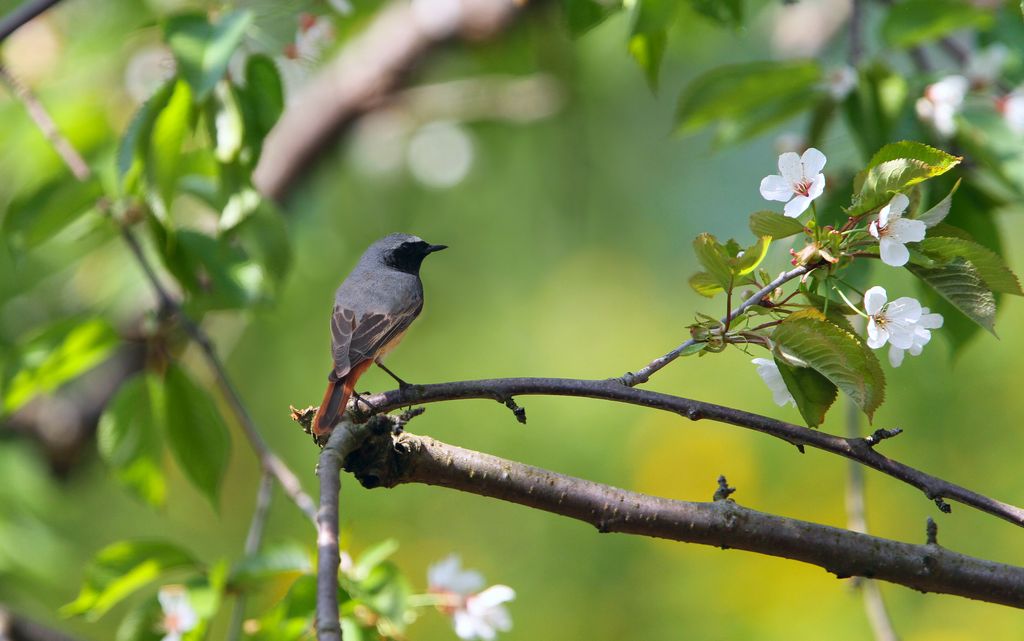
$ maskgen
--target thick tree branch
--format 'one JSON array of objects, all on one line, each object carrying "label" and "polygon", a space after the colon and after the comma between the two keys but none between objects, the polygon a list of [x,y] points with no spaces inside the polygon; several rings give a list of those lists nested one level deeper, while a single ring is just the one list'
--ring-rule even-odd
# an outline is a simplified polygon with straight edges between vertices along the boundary
[{"label": "thick tree branch", "polygon": [[[433,439],[405,433],[393,438],[389,428],[366,429],[351,454],[345,458],[345,469],[353,472],[364,485],[390,487],[403,483],[421,483],[447,487],[515,503],[588,522],[601,532],[627,533],[728,548],[737,548],[817,565],[841,578],[856,576],[876,578],[927,592],[940,592],[1024,609],[1024,568],[966,556],[933,544],[915,545],[755,511],[725,499],[707,503],[684,502],[643,495],[441,443]],[[347,445],[353,441],[349,432],[341,437]]]},{"label": "thick tree branch", "polygon": [[505,403],[517,396],[526,395],[572,396],[608,400],[668,411],[693,420],[709,419],[750,429],[776,437],[801,448],[808,446],[838,455],[872,468],[919,489],[946,513],[951,509],[944,499],[950,499],[1024,527],[1024,509],[985,496],[916,469],[880,454],[874,448],[880,440],[894,436],[899,431],[879,430],[867,438],[845,438],[736,409],[657,392],[623,386],[616,380],[590,380],[547,378],[508,378],[419,385],[365,397],[378,413],[417,404],[462,399],[490,399]]},{"label": "thick tree branch", "polygon": [[[824,263],[796,267],[792,270],[785,272],[749,297],[720,320],[723,326],[728,326],[751,306],[759,304],[778,287],[793,279],[809,273]],[[697,343],[691,338],[666,354],[653,360],[647,365],[636,372],[628,372],[618,379],[622,384],[631,387],[647,382],[652,375],[676,359],[688,348]]]},{"label": "thick tree branch", "polygon": [[13,33],[33,19],[61,1],[59,0],[31,0],[24,3],[5,16],[0,22],[0,42],[2,42]]},{"label": "thick tree branch", "polygon": [[0,641],[80,641],[76,637],[43,625],[22,616],[10,610],[0,603]]},{"label": "thick tree branch", "polygon": [[527,3],[513,0],[462,0],[441,10],[428,3],[393,2],[379,11],[364,32],[351,39],[337,58],[325,67],[311,83],[298,95],[266,138],[259,163],[253,175],[253,182],[262,194],[277,201],[283,200],[296,180],[322,151],[336,143],[338,133],[360,116],[379,105],[401,82],[412,68],[421,62],[430,49],[457,36],[472,40],[484,39],[503,29]]}]

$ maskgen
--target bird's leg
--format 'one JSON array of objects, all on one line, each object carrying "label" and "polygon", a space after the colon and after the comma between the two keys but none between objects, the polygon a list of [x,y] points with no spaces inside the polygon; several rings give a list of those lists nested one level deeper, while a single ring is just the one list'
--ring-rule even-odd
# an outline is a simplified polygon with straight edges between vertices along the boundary
[{"label": "bird's leg", "polygon": [[376,408],[373,404],[369,403],[365,398],[353,389],[352,395],[355,400],[353,407],[358,411],[358,406],[360,402],[367,408],[368,412],[375,412]]},{"label": "bird's leg", "polygon": [[395,380],[398,384],[400,389],[403,389],[411,385],[399,377],[393,372],[384,365],[382,361],[378,357],[375,361],[378,367],[379,367]]}]

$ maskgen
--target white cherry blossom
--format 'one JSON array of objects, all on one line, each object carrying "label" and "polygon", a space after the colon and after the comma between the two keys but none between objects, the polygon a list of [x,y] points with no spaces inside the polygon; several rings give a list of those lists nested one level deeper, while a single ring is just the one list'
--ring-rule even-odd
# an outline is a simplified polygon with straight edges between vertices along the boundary
[{"label": "white cherry blossom", "polygon": [[195,628],[198,623],[198,617],[190,602],[188,594],[184,587],[179,585],[169,585],[161,588],[158,593],[158,599],[163,612],[163,617],[159,624],[161,632],[166,633],[161,641],[180,641],[183,635]]},{"label": "white cherry blossom", "polygon": [[960,110],[967,93],[970,87],[970,83],[966,77],[959,75],[952,75],[944,78],[926,88],[923,96],[917,100],[915,107],[919,118],[930,125],[941,135],[945,137],[951,137],[956,131],[956,125],[955,116]]},{"label": "white cherry blossom", "polygon": [[902,350],[910,350],[914,344],[914,335],[923,313],[922,307],[917,300],[909,297],[902,297],[887,303],[887,294],[884,288],[875,285],[865,292],[863,302],[868,318],[867,333],[868,331],[867,345],[874,350],[884,346],[887,342],[892,346]]},{"label": "white cherry blossom", "polygon": [[913,357],[921,354],[923,348],[931,339],[931,330],[941,328],[943,324],[943,317],[939,314],[930,312],[929,308],[923,306],[921,316],[914,328],[911,347],[904,349],[891,345],[888,355],[890,364],[894,367],[899,367],[903,360],[905,352],[909,352]]},{"label": "white cherry blossom", "polygon": [[905,265],[909,260],[910,255],[905,243],[922,241],[926,233],[926,225],[923,221],[903,218],[902,215],[909,205],[909,198],[903,194],[897,194],[879,212],[877,220],[870,222],[868,229],[869,233],[878,240],[881,260],[888,265],[899,267]]},{"label": "white cherry blossom", "polygon": [[825,155],[816,148],[809,148],[800,155],[794,152],[787,152],[780,155],[778,159],[779,174],[765,177],[760,184],[760,194],[767,200],[786,202],[783,213],[789,217],[797,217],[809,207],[812,201],[823,193],[825,180],[822,170],[827,161]]},{"label": "white cherry blossom", "polygon": [[856,71],[852,66],[844,65],[831,70],[826,74],[825,81],[825,87],[833,99],[838,102],[844,100],[853,90],[857,86],[858,78]]},{"label": "white cherry blossom", "polygon": [[481,590],[485,582],[481,573],[471,570],[463,570],[458,556],[452,555],[428,568],[428,592],[443,598],[443,604],[438,607],[444,613],[452,617],[456,635],[466,641],[478,639],[488,641],[495,639],[498,632],[509,631],[512,626],[511,618],[504,604],[515,599],[515,591],[507,585],[494,585]]},{"label": "white cherry blossom", "polygon": [[783,379],[777,364],[772,359],[760,358],[754,358],[751,362],[757,366],[757,373],[764,381],[772,393],[773,400],[778,406],[782,407],[787,404],[796,405],[795,400],[789,391]]}]

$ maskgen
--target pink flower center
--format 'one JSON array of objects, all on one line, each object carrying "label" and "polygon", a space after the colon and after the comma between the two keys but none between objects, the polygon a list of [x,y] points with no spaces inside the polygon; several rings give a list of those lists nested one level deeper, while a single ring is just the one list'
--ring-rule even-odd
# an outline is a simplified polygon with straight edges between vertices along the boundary
[{"label": "pink flower center", "polygon": [[812,180],[804,179],[793,184],[793,189],[796,194],[803,196],[809,196],[809,191],[812,184]]},{"label": "pink flower center", "polygon": [[164,631],[170,633],[177,632],[181,632],[181,621],[179,615],[175,613],[166,613],[164,617],[163,624]]}]

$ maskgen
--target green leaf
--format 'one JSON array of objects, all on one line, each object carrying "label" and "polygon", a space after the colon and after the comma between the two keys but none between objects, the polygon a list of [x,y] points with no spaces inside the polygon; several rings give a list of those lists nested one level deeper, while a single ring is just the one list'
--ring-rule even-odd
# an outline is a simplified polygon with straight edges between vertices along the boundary
[{"label": "green leaf", "polygon": [[601,23],[614,13],[619,8],[614,4],[608,4],[595,0],[561,0],[564,16],[571,35],[577,37],[582,35]]},{"label": "green leaf", "polygon": [[235,161],[242,149],[244,134],[244,119],[235,90],[229,82],[221,81],[215,87],[213,96],[214,114],[213,120],[215,137],[214,154],[219,163],[229,163]]},{"label": "green leaf", "polygon": [[104,191],[100,182],[95,176],[83,181],[73,179],[69,176],[61,176],[56,180],[44,185],[34,193],[11,203],[3,220],[2,231],[13,247],[31,248],[51,238],[94,207]]},{"label": "green leaf", "polygon": [[204,311],[216,309],[233,309],[247,307],[261,301],[264,274],[261,268],[247,257],[245,252],[227,239],[216,239],[199,232],[185,229],[177,232],[174,237],[160,243],[161,255],[167,267],[189,293],[188,308],[193,311]]},{"label": "green leaf", "polygon": [[694,291],[702,296],[710,298],[723,291],[723,287],[719,283],[717,279],[706,272],[698,272],[689,279],[689,284]]},{"label": "green leaf", "polygon": [[176,365],[171,365],[167,370],[164,382],[164,396],[161,409],[171,450],[180,466],[190,480],[208,499],[216,509],[218,501],[219,490],[228,461],[230,443],[228,429],[221,415],[207,391],[197,386],[185,372]]},{"label": "green leaf", "polygon": [[104,361],[118,344],[118,336],[110,324],[101,318],[85,319],[67,319],[54,323],[23,343],[19,350],[16,371],[5,390],[3,409],[5,413],[15,412],[37,395],[53,391]]},{"label": "green leaf", "polygon": [[773,332],[772,339],[784,354],[796,357],[821,374],[854,400],[870,418],[884,399],[884,375],[875,354],[855,335],[829,322],[816,310],[807,310],[789,315]]},{"label": "green leaf", "polygon": [[726,290],[732,290],[733,278],[729,255],[724,246],[721,245],[713,235],[704,232],[694,240],[693,244],[696,255],[700,263],[715,280]]},{"label": "green leaf", "polygon": [[971,262],[961,258],[957,258],[945,265],[929,268],[908,264],[907,268],[968,318],[994,335],[994,326],[996,310],[995,297]]},{"label": "green leaf", "polygon": [[278,68],[271,58],[264,55],[253,55],[248,58],[245,71],[245,87],[240,92],[240,104],[245,121],[245,130],[246,144],[252,151],[250,162],[254,164],[260,157],[263,141],[283,112],[284,106],[284,91]]},{"label": "green leaf", "polygon": [[357,580],[368,576],[380,565],[396,552],[400,546],[396,539],[385,539],[369,548],[362,553],[354,564],[352,574]]},{"label": "green leaf", "polygon": [[234,590],[249,590],[269,587],[275,590],[283,588],[283,592],[287,592],[298,577],[312,571],[312,565],[309,555],[302,546],[295,544],[287,544],[269,548],[257,553],[244,557],[236,566],[230,574],[229,583]]},{"label": "green leaf", "polygon": [[737,28],[742,26],[744,14],[744,4],[743,0],[689,0],[694,9],[699,13],[708,17],[722,25]]},{"label": "green leaf", "polygon": [[804,225],[795,218],[788,217],[772,211],[760,211],[750,215],[749,227],[756,236],[770,236],[776,239],[787,237],[804,232]]},{"label": "green leaf", "polygon": [[821,424],[827,411],[835,401],[837,394],[837,387],[820,373],[809,367],[797,367],[786,363],[783,359],[776,357],[775,362],[779,369],[788,390],[795,400],[798,409],[809,427],[816,427]]},{"label": "green leaf", "polygon": [[145,174],[150,183],[155,189],[163,205],[163,211],[158,217],[165,218],[170,208],[181,172],[182,162],[182,146],[193,125],[195,113],[192,103],[190,88],[186,83],[180,81],[175,84],[173,92],[164,108],[156,115],[149,140],[140,141],[145,147]]},{"label": "green leaf", "polygon": [[633,13],[633,20],[628,47],[630,53],[645,72],[645,76],[652,91],[656,91],[658,87],[658,77],[667,42],[667,29],[675,15],[678,6],[675,0],[637,0]]},{"label": "green leaf", "polygon": [[136,181],[143,172],[145,161],[149,154],[149,145],[154,124],[159,114],[167,105],[175,91],[176,82],[171,80],[154,93],[136,112],[119,142],[117,156],[118,180],[123,190],[127,192],[134,191]]},{"label": "green leaf", "polygon": [[925,222],[927,228],[933,228],[944,220],[949,213],[952,202],[952,197],[959,187],[962,182],[958,179],[949,193],[941,200],[929,209],[914,218]]},{"label": "green leaf", "polygon": [[120,541],[106,547],[98,553],[86,568],[86,577],[76,600],[62,607],[60,611],[62,616],[72,616],[85,615],[88,620],[97,620],[110,609],[142,588],[162,578],[169,572],[182,569],[199,569],[199,562],[188,551],[168,542],[155,540]]},{"label": "green leaf", "polygon": [[737,276],[744,276],[753,272],[761,263],[767,254],[772,238],[770,235],[763,235],[755,243],[744,250],[742,256],[737,256],[731,259],[730,262],[732,273]]},{"label": "green leaf", "polygon": [[148,504],[155,506],[163,506],[166,494],[166,483],[160,460],[162,447],[158,429],[158,419],[154,416],[148,387],[153,384],[147,375],[138,375],[123,383],[105,409],[98,423],[97,444],[101,456],[113,470],[118,481]]},{"label": "green leaf", "polygon": [[676,114],[676,123],[679,133],[689,133],[719,121],[743,120],[751,113],[777,102],[791,100],[794,96],[802,95],[809,107],[811,102],[805,95],[823,80],[821,70],[815,61],[787,61],[783,62],[759,62],[718,67],[700,76],[691,82],[680,97]]},{"label": "green leaf", "polygon": [[848,215],[859,215],[881,206],[889,201],[894,193],[901,192],[909,187],[945,173],[958,164],[962,159],[921,143],[902,141],[884,146],[872,158],[865,170],[859,173],[854,182],[855,198]]},{"label": "green leaf", "polygon": [[246,31],[253,21],[253,13],[246,10],[237,10],[222,15],[219,20],[211,24],[203,14],[184,14],[171,17],[165,22],[164,29],[165,39],[175,57],[181,74],[192,88],[196,102],[202,102],[226,72],[231,57],[242,40]]},{"label": "green leaf", "polygon": [[901,47],[909,47],[940,38],[955,31],[966,29],[976,29],[985,30],[993,25],[994,17],[992,13],[960,0],[904,0],[888,8],[881,29],[882,36],[890,46]]},{"label": "green leaf", "polygon": [[950,237],[929,236],[919,243],[919,249],[926,255],[939,262],[950,262],[958,258],[968,260],[991,291],[1023,296],[1024,294],[1016,277],[1005,264],[1002,258],[990,250],[974,242],[960,238]]},{"label": "green leaf", "polygon": [[230,232],[229,237],[238,241],[250,257],[260,266],[267,277],[275,283],[281,283],[289,271],[292,261],[292,249],[289,237],[289,231],[284,217],[272,202],[261,199],[259,206],[253,211],[236,227]]}]

